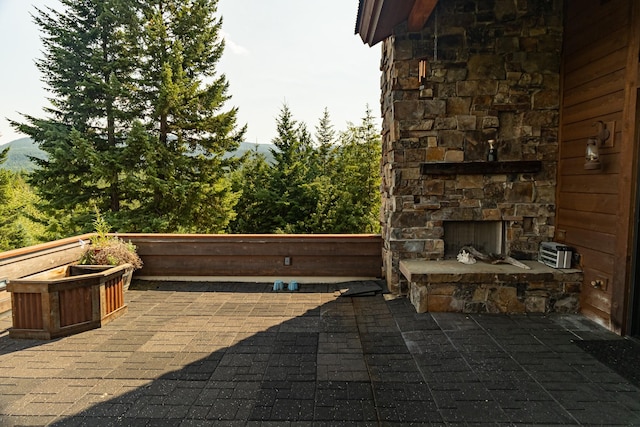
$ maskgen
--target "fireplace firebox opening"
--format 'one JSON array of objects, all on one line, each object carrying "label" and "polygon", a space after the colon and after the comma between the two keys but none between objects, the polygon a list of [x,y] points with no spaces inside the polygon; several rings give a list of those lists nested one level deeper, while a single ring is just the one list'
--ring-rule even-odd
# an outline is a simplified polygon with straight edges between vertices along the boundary
[{"label": "fireplace firebox opening", "polygon": [[444,231],[445,259],[455,259],[461,248],[465,246],[472,246],[476,249],[486,254],[505,254],[505,239],[506,233],[504,221],[444,221]]}]

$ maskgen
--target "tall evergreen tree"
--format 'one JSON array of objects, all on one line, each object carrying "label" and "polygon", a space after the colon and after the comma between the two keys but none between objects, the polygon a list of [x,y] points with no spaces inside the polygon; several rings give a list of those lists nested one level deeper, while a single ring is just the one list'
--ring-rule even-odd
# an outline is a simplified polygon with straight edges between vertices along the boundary
[{"label": "tall evergreen tree", "polygon": [[70,233],[91,227],[91,206],[95,204],[112,225],[122,231],[191,232],[219,232],[232,218],[236,196],[229,191],[226,173],[236,166],[232,160],[224,160],[223,154],[236,148],[245,129],[236,129],[236,109],[221,111],[227,97],[228,84],[224,76],[216,77],[216,66],[225,45],[219,38],[220,20],[215,17],[217,0],[62,0],[65,12],[39,11],[35,19],[44,34],[45,58],[38,64],[53,95],[47,120],[27,116],[27,123],[13,124],[36,141],[49,156],[33,176],[33,183],[54,208],[70,212]]},{"label": "tall evergreen tree", "polygon": [[368,107],[365,116],[359,125],[349,124],[348,129],[340,134],[338,146],[334,149],[329,173],[316,182],[319,196],[317,208],[308,220],[313,226],[314,232],[347,233],[377,233],[380,229],[379,221],[380,199],[380,172],[381,145],[380,137],[375,128],[374,120]]},{"label": "tall evergreen tree", "polygon": [[[231,192],[227,174],[238,166],[238,159],[224,157],[225,153],[236,149],[242,140],[245,128],[237,129],[237,108],[221,111],[224,104],[229,98],[227,94],[229,85],[225,76],[216,74],[216,65],[222,55],[224,44],[220,37],[221,20],[215,16],[217,0],[145,0],[143,10],[145,24],[142,39],[143,60],[140,72],[141,78],[140,103],[145,112],[146,136],[140,132],[133,133],[131,144],[140,147],[141,166],[145,171],[131,191],[144,196],[134,208],[137,220],[134,229],[161,231],[204,232],[222,232],[233,217],[233,207],[238,197]],[[144,218],[154,217],[152,225]]]},{"label": "tall evergreen tree", "polygon": [[264,155],[255,151],[250,153],[248,158],[239,170],[233,174],[233,188],[239,195],[239,200],[235,207],[236,215],[230,224],[229,231],[233,233],[271,233],[277,226],[272,219],[271,214],[273,212],[271,200],[272,194],[269,187],[271,168]]},{"label": "tall evergreen tree", "polygon": [[[275,162],[270,166],[262,159],[255,157],[236,176],[234,182],[237,189],[242,192],[238,206],[238,216],[232,224],[231,231],[242,233],[264,233],[277,232],[300,233],[379,233],[380,185],[379,171],[381,152],[380,137],[376,131],[371,111],[367,108],[366,114],[359,125],[349,124],[348,129],[335,138],[327,110],[316,128],[316,145],[312,144],[311,138],[304,125],[295,121],[288,106],[284,105],[277,120],[278,135],[273,141],[275,148],[271,151]],[[323,164],[318,159],[324,160],[324,169],[317,167]]]},{"label": "tall evergreen tree", "polygon": [[122,161],[122,146],[129,123],[138,112],[129,101],[136,64],[134,39],[137,26],[137,17],[130,0],[61,0],[64,12],[51,9],[37,11],[34,20],[43,33],[44,57],[36,63],[51,94],[51,106],[47,108],[48,118],[44,119],[26,116],[27,123],[13,123],[17,128],[32,137],[47,154],[47,160],[38,160],[39,169],[32,173],[31,180],[42,197],[49,200],[52,209],[74,211],[70,228],[75,228],[74,224],[79,224],[80,229],[89,222],[88,209],[89,202],[97,204],[103,211],[118,212],[123,201],[120,186],[121,176],[126,166]]},{"label": "tall evergreen tree", "polygon": [[380,182],[381,138],[375,126],[371,110],[367,107],[365,116],[359,125],[350,124],[347,130],[340,135],[341,144],[336,173],[340,195],[336,215],[337,219],[335,231],[346,233],[376,233],[380,231]]},{"label": "tall evergreen tree", "polygon": [[300,233],[310,232],[306,220],[316,207],[317,197],[311,184],[313,177],[309,162],[313,153],[312,139],[304,123],[298,123],[293,117],[288,105],[284,104],[277,120],[277,137],[272,141],[277,149],[272,149],[274,163],[271,172],[270,187],[272,202],[272,216],[274,223],[274,232]]},{"label": "tall evergreen tree", "polygon": [[316,142],[316,161],[318,170],[318,174],[328,175],[332,156],[336,137],[336,133],[331,122],[330,115],[326,106],[316,128],[315,138]]},{"label": "tall evergreen tree", "polygon": [[[46,219],[37,208],[38,198],[31,190],[21,173],[0,169],[0,251],[8,250],[31,245],[45,241],[49,237],[45,233],[45,227],[44,223]],[[9,148],[0,151],[0,166],[6,161]]]},{"label": "tall evergreen tree", "polygon": [[[0,169],[0,210],[5,203],[6,203],[8,195],[9,187],[9,172],[3,169]],[[0,166],[7,161],[9,151],[8,147],[0,151]]]},{"label": "tall evergreen tree", "polygon": [[[11,172],[0,168],[0,251],[3,251],[19,247],[22,239],[21,233],[17,233],[18,229],[15,227],[16,215],[9,205],[10,199]],[[9,148],[0,151],[0,166],[7,160]]]},{"label": "tall evergreen tree", "polygon": [[316,127],[316,132],[315,136],[318,147],[330,147],[334,145],[335,139],[335,134],[334,127],[331,122],[330,114],[327,108],[325,107],[323,114],[318,123]]}]

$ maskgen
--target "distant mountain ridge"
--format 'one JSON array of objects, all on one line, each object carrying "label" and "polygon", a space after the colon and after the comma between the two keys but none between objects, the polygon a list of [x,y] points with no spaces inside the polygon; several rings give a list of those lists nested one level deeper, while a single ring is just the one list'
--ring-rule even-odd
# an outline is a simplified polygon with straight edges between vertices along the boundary
[{"label": "distant mountain ridge", "polygon": [[[12,171],[24,171],[28,173],[35,169],[35,164],[31,161],[31,157],[43,159],[46,158],[46,153],[39,148],[32,139],[28,137],[24,137],[0,146],[0,152],[8,147],[10,148],[7,160],[4,164],[0,165],[0,169],[4,169]],[[228,155],[240,156],[249,151],[254,151],[264,155],[268,161],[272,160],[271,150],[276,147],[272,144],[262,144],[246,142],[242,142],[238,150]]]},{"label": "distant mountain ridge", "polygon": [[10,148],[7,160],[4,164],[0,165],[0,169],[5,169],[13,171],[21,171],[30,172],[36,167],[30,157],[34,157],[42,159],[46,158],[46,153],[37,146],[32,139],[28,137],[24,137],[0,146],[0,152],[8,147]]}]

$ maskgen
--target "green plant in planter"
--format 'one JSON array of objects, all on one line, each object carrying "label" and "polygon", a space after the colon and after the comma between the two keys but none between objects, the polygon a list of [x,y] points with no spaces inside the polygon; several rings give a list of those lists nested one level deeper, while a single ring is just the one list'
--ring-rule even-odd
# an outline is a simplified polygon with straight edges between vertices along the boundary
[{"label": "green plant in planter", "polygon": [[109,235],[110,226],[96,208],[96,218],[94,221],[94,225],[97,235],[92,240],[91,244],[80,259],[78,264],[87,265],[121,265],[127,263],[131,264],[136,269],[142,268],[143,263],[136,251],[137,249],[133,243],[127,242],[117,236]]}]

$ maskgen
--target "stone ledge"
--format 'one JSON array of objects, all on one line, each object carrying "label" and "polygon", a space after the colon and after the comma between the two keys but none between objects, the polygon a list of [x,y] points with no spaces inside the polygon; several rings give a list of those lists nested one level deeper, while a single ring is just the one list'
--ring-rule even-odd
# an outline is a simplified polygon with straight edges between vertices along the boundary
[{"label": "stone ledge", "polygon": [[577,269],[555,269],[536,261],[521,261],[532,269],[527,270],[508,264],[494,264],[479,262],[471,265],[463,264],[453,260],[436,261],[422,260],[400,260],[400,270],[409,282],[417,282],[426,281],[472,283],[478,281],[486,281],[490,280],[511,282],[516,281],[562,279],[566,281],[582,280],[582,271]]},{"label": "stone ledge", "polygon": [[470,174],[495,174],[518,173],[539,173],[542,167],[542,162],[538,160],[524,161],[501,161],[493,162],[481,161],[459,162],[443,162],[421,163],[421,174],[426,175],[447,175]]},{"label": "stone ledge", "polygon": [[532,269],[526,270],[507,264],[499,264],[495,265],[479,262],[473,265],[467,265],[452,261],[400,260],[400,271],[409,281],[409,298],[418,312],[479,312],[502,313],[539,313],[558,312],[573,313],[579,311],[579,297],[583,276],[580,270],[572,269],[562,270],[554,269],[535,261],[524,261]]}]

